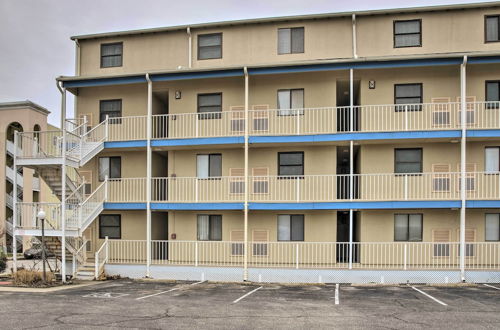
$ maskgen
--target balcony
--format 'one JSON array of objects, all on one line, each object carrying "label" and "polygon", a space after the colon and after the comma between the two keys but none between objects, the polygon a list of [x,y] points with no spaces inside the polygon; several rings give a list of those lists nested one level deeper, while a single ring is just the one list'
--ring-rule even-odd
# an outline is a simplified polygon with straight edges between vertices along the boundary
[{"label": "balcony", "polygon": [[[461,173],[434,173],[404,174],[356,174],[352,176],[352,183],[350,175],[308,175],[297,177],[269,176],[258,177],[254,176],[249,177],[249,202],[258,203],[338,202],[354,201],[424,201],[433,200],[437,201],[460,200],[460,183]],[[183,203],[244,202],[245,177],[232,176],[203,179],[192,177],[174,177],[152,178],[151,186],[152,192],[152,202]],[[468,172],[466,176],[467,200],[500,200],[500,173]],[[146,202],[146,178],[122,178],[108,180],[108,202],[127,203]],[[352,194],[350,192],[352,184]]]},{"label": "balcony", "polygon": [[[367,105],[353,107],[352,116],[350,107],[335,107],[292,109],[270,109],[266,106],[253,106],[253,110],[249,110],[249,136],[274,136],[330,134],[354,132],[359,133],[428,131],[459,130],[461,126],[461,104],[457,102],[442,103]],[[205,138],[243,136],[245,127],[245,111],[224,111],[211,113],[189,113],[158,115],[152,115],[152,140],[168,139]],[[132,117],[109,118],[109,128],[108,141],[120,141],[143,140],[147,139],[147,116],[135,116]],[[467,107],[467,129],[500,129],[500,102],[468,102]]]},{"label": "balcony", "polygon": [[[422,270],[426,269],[435,270],[439,269],[458,270],[460,266],[459,242],[352,242],[352,269]],[[248,243],[248,266],[264,268],[323,269],[349,269],[350,254],[349,242],[285,242],[256,241]],[[152,265],[168,265],[226,267],[243,267],[244,242],[240,241],[151,241]],[[466,244],[465,268],[469,270],[477,269],[481,270],[496,269],[500,268],[500,242],[472,242]],[[113,264],[145,264],[147,242],[143,240],[108,240],[109,248],[107,262]]]}]

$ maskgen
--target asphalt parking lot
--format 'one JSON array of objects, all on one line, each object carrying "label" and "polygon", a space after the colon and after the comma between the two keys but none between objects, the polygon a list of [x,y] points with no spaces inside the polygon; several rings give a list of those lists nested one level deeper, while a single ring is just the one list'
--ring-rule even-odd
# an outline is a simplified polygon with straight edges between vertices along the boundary
[{"label": "asphalt parking lot", "polygon": [[24,293],[0,292],[0,329],[48,328],[53,329],[87,329],[110,328],[157,329],[165,328],[184,329],[201,328],[205,329],[306,328],[362,328],[381,329],[422,328],[499,329],[500,325],[500,284],[494,284],[458,287],[404,286],[364,287],[334,284],[293,286],[266,284],[239,284],[200,282],[166,282],[121,280],[102,282],[95,285],[47,293]]}]

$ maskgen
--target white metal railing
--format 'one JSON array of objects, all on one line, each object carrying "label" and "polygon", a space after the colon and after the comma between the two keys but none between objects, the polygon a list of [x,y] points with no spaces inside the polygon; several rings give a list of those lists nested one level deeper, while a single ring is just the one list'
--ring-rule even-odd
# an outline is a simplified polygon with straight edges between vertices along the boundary
[{"label": "white metal railing", "polygon": [[166,139],[203,137],[236,136],[244,134],[244,125],[245,115],[244,111],[224,111],[222,112],[196,113],[166,114],[164,115],[154,115],[152,118],[152,139]]},{"label": "white metal railing", "polygon": [[[445,102],[439,103],[366,105],[356,106],[352,107],[321,107],[317,108],[249,110],[249,135],[296,135],[340,133],[353,131],[366,132],[440,130],[461,129],[461,102]],[[152,139],[169,139],[207,137],[240,136],[244,135],[245,119],[245,112],[240,110],[205,113],[160,114],[152,116]],[[122,117],[109,118],[109,135],[108,140],[113,141],[146,139],[147,127],[147,116]],[[467,126],[471,129],[485,129],[500,128],[500,102],[479,102],[467,102]]]},{"label": "white metal railing", "polygon": [[[249,176],[249,201],[254,202],[326,202],[343,201],[351,199],[359,201],[425,200],[460,200],[460,181],[461,173],[452,172],[436,173],[402,174],[356,174],[352,176],[346,175],[266,176],[259,177],[255,176]],[[244,190],[245,184],[244,177],[217,177],[200,179],[195,177],[172,177],[152,178],[152,202],[242,202],[244,198]],[[466,177],[467,199],[474,200],[485,200],[500,199],[500,173],[476,172],[467,172]],[[122,178],[109,180],[109,201],[116,202],[146,202],[146,178]],[[352,197],[350,191],[352,179]]]},{"label": "white metal railing", "polygon": [[97,211],[103,208],[103,203],[105,202],[107,193],[107,181],[104,181],[100,186],[95,189],[93,193],[86,198],[81,204],[76,204],[71,212],[67,212],[67,220],[66,225],[68,229],[76,229],[81,231],[85,230],[90,223],[93,219]]},{"label": "white metal railing", "polygon": [[108,179],[108,200],[114,202],[146,202],[146,188],[147,178],[122,178],[120,179]]},{"label": "white metal railing", "polygon": [[112,117],[108,118],[109,124],[109,130],[108,141],[143,140],[147,139],[147,116],[131,116],[127,117]]},{"label": "white metal railing", "polygon": [[72,254],[72,268],[73,266],[72,273],[74,277],[80,265],[85,263],[87,258],[87,246],[89,242],[89,240],[84,237],[83,242],[79,248]]},{"label": "white metal railing", "polygon": [[[311,269],[326,268],[351,269],[398,269],[402,270],[417,269],[459,269],[459,242],[352,242],[352,251],[349,242],[277,242],[255,241],[248,243],[248,257],[249,267],[280,268]],[[243,241],[176,241],[151,241],[152,264],[193,266],[242,267],[245,250]],[[466,269],[500,269],[500,242],[467,242],[466,247]],[[109,240],[109,263],[142,264],[146,263],[146,240]]]},{"label": "white metal railing", "polygon": [[21,203],[16,203],[17,211],[17,215],[16,228],[23,229],[41,229],[41,224],[37,218],[38,212],[42,209],[46,212],[45,224],[46,224],[45,228],[48,230],[61,230],[61,219],[62,215],[60,203]]},{"label": "white metal railing", "polygon": [[18,152],[17,157],[22,159],[25,158],[53,158],[62,157],[63,144],[62,143],[62,131],[37,131],[33,132],[24,132],[18,133]]},{"label": "white metal railing", "polygon": [[106,140],[108,136],[108,120],[106,119],[88,131],[83,135],[82,134],[82,139],[83,143],[90,142],[102,142]]},{"label": "white metal railing", "polygon": [[108,236],[106,236],[104,242],[97,252],[95,252],[95,279],[97,280],[104,269],[104,265],[108,262],[109,254],[109,246],[108,242],[109,242]]}]

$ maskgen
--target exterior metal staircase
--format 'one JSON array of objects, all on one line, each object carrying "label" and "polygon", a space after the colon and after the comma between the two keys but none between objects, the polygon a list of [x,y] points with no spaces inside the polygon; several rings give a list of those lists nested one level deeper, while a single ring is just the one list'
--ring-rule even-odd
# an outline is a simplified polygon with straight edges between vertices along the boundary
[{"label": "exterior metal staircase", "polygon": [[[102,211],[107,197],[107,179],[88,196],[84,193],[85,183],[78,173],[77,169],[85,164],[99,153],[104,147],[104,142],[107,138],[107,130],[108,120],[87,131],[87,122],[79,123],[67,121],[66,130],[28,132],[16,133],[17,150],[13,143],[9,148],[15,158],[15,165],[34,169],[50,188],[59,201],[55,203],[22,203],[18,201],[16,208],[16,228],[12,228],[16,235],[41,236],[41,225],[36,217],[41,208],[46,212],[45,224],[45,235],[50,238],[51,249],[61,254],[61,240],[65,237],[67,250],[72,254],[76,264],[86,269],[86,258],[81,237],[87,228]],[[66,176],[63,183],[63,167],[66,171]],[[63,184],[67,193],[63,196]],[[85,270],[82,270],[81,276],[85,277]],[[65,229],[63,233],[63,222]],[[63,213],[63,204],[65,208]]]}]

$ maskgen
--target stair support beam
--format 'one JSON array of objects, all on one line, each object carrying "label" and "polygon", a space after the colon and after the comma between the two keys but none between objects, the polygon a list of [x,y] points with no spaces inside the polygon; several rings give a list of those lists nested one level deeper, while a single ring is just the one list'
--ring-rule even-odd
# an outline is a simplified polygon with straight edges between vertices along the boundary
[{"label": "stair support beam", "polygon": [[61,229],[62,233],[61,242],[61,270],[62,282],[65,283],[66,281],[66,237],[65,233],[66,227],[66,129],[65,125],[66,117],[66,88],[61,88],[58,84],[58,87],[61,93],[61,118],[62,140],[62,153],[61,178],[62,182],[61,205]]},{"label": "stair support beam", "polygon": [[[16,232],[18,212],[17,207],[17,175],[14,175],[13,196],[13,218],[12,222],[13,226],[12,237],[13,267],[13,271],[17,273],[17,242],[15,232]],[[18,131],[14,131],[14,146],[15,144],[13,162],[14,173],[17,173],[17,148],[19,136],[18,135]]]}]

